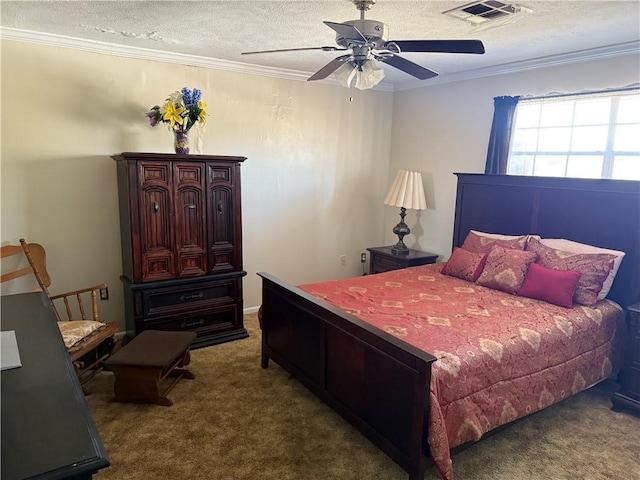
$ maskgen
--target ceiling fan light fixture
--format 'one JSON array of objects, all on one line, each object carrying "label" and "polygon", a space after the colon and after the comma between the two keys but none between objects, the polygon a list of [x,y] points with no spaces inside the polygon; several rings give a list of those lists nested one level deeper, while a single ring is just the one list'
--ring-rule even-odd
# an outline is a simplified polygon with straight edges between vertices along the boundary
[{"label": "ceiling fan light fixture", "polygon": [[353,86],[359,90],[363,90],[372,88],[379,84],[384,77],[384,71],[375,61],[367,60],[360,68],[352,62],[347,62],[337,69],[333,74],[343,86],[349,88]]},{"label": "ceiling fan light fixture", "polygon": [[351,62],[346,62],[336,70],[333,75],[340,83],[343,87],[350,87],[352,82],[355,77],[357,69]]}]

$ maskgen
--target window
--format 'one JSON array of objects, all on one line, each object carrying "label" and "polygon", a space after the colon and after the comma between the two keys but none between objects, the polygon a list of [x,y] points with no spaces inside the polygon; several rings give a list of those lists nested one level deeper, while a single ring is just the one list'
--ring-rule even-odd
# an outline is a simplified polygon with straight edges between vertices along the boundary
[{"label": "window", "polygon": [[520,99],[516,109],[506,174],[522,175],[640,180],[640,90],[632,89],[613,92],[559,96],[542,98]]}]

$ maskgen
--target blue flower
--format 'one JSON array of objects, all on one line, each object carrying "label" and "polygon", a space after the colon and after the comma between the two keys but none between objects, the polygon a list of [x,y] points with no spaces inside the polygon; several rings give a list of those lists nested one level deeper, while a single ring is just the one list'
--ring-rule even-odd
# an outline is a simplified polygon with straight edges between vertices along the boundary
[{"label": "blue flower", "polygon": [[189,106],[197,102],[193,102],[191,90],[184,86],[181,90],[183,100],[185,105]]},{"label": "blue flower", "polygon": [[202,93],[200,89],[194,88],[193,91],[193,97],[192,99],[194,104],[197,104],[201,99],[201,97]]}]

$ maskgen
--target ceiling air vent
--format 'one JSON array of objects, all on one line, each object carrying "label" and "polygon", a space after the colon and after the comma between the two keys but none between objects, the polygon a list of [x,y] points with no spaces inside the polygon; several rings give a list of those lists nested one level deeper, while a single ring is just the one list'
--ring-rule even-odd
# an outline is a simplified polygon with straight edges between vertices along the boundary
[{"label": "ceiling air vent", "polygon": [[505,3],[495,0],[486,0],[473,2],[441,13],[448,15],[470,22],[477,25],[494,20],[499,19],[503,20],[520,12],[527,9],[518,5]]}]

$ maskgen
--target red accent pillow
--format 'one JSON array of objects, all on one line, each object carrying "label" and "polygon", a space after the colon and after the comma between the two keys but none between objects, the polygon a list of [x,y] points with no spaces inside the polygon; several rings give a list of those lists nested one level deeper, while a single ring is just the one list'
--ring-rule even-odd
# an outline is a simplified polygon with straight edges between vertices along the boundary
[{"label": "red accent pillow", "polygon": [[475,253],[489,253],[493,246],[498,245],[508,249],[525,250],[527,243],[528,236],[526,235],[515,237],[512,239],[498,239],[477,234],[473,232],[469,232],[464,241],[462,247],[465,250]]},{"label": "red accent pillow", "polygon": [[485,266],[481,274],[476,283],[483,286],[513,294],[517,293],[524,281],[529,265],[535,261],[537,257],[537,253],[527,251],[505,248],[496,244],[492,248],[487,257]]},{"label": "red accent pillow", "polygon": [[487,254],[475,253],[469,252],[461,248],[455,247],[449,259],[445,264],[442,270],[443,274],[460,278],[471,282],[475,282],[482,272],[487,258]]},{"label": "red accent pillow", "polygon": [[551,269],[535,263],[530,264],[524,283],[517,294],[525,297],[542,300],[557,305],[568,308],[573,307],[573,297],[579,281],[582,275],[580,271]]}]

